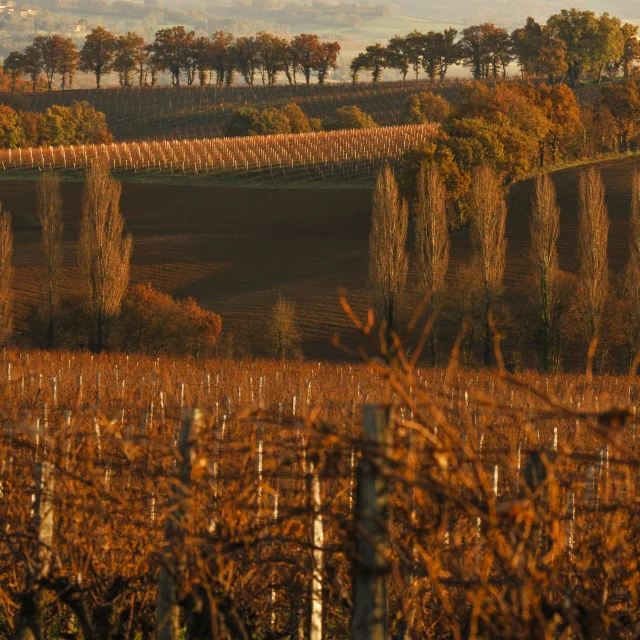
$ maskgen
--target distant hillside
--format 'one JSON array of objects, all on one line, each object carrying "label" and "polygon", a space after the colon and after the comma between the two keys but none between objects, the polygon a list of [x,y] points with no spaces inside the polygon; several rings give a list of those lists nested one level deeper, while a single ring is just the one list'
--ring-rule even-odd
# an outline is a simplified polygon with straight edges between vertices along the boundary
[{"label": "distant hillside", "polygon": [[[545,20],[552,14],[567,8],[567,4],[558,0],[516,0],[512,1],[502,0],[498,2],[487,3],[482,0],[465,0],[461,2],[448,2],[444,0],[399,0],[397,4],[403,13],[433,20],[468,23],[494,22],[503,26],[518,26],[530,15],[539,20]],[[627,20],[640,19],[640,6],[637,0],[582,0],[570,6],[601,13],[606,11]]]},{"label": "distant hillside", "polygon": [[[233,112],[240,106],[251,105],[261,108],[268,106],[281,107],[290,102],[296,102],[308,116],[324,119],[332,117],[339,107],[355,105],[371,115],[380,125],[393,125],[402,123],[402,110],[410,94],[432,88],[430,81],[421,80],[417,82],[400,82],[313,85],[277,85],[271,88],[259,86],[250,88],[243,84],[230,89],[189,87],[182,88],[78,90],[59,92],[16,95],[10,94],[0,95],[0,100],[14,108],[42,111],[55,104],[68,105],[75,100],[85,100],[106,115],[109,128],[117,141],[124,141],[160,138],[181,139],[221,136]],[[437,89],[450,100],[455,100],[459,87],[455,82]]]}]

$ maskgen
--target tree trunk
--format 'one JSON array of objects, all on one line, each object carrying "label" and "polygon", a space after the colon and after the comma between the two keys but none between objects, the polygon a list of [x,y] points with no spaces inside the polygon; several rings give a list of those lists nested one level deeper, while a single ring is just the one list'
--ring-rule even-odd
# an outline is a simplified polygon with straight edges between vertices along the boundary
[{"label": "tree trunk", "polygon": [[485,330],[484,353],[484,365],[488,367],[491,365],[492,355],[493,337],[490,322],[491,302],[487,299],[485,311]]}]

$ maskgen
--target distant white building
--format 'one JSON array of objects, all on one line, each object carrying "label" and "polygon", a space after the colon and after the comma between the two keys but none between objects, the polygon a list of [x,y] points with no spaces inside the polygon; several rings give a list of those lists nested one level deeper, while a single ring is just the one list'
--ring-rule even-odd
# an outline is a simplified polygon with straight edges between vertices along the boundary
[{"label": "distant white building", "polygon": [[24,19],[35,16],[37,14],[36,10],[29,7],[25,5],[22,5],[19,10],[20,16],[23,20]]},{"label": "distant white building", "polygon": [[0,15],[11,15],[15,12],[16,8],[16,2],[13,0],[0,0]]}]

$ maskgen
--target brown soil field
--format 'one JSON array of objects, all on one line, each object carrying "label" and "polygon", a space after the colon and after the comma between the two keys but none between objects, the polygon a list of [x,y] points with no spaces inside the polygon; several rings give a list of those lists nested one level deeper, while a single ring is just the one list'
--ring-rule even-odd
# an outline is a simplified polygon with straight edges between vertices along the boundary
[{"label": "brown soil field", "polygon": [[[150,283],[178,297],[193,295],[202,306],[222,314],[226,336],[232,335],[235,353],[263,355],[268,310],[280,293],[296,302],[305,356],[316,359],[333,359],[341,355],[328,343],[332,334],[349,327],[336,299],[339,287],[345,287],[357,310],[363,310],[367,302],[367,256],[371,189],[269,189],[171,185],[124,182],[122,204],[127,228],[134,236],[132,281]],[[14,217],[15,242],[14,261],[17,312],[23,313],[29,303],[37,302],[39,294],[39,231],[35,211],[35,182],[28,180],[0,180],[0,200]],[[633,157],[600,163],[606,185],[611,222],[609,254],[612,271],[619,272],[626,260],[631,174],[640,164],[640,158]],[[510,195],[508,225],[507,298],[517,304],[528,271],[527,250],[532,181],[514,186]],[[569,271],[575,271],[577,240],[577,185],[581,166],[554,173],[561,209],[560,267]],[[81,183],[62,183],[65,208],[65,289],[70,292],[78,288],[75,255],[82,187]],[[468,259],[471,249],[468,229],[452,235],[452,269]],[[417,290],[417,278],[410,276],[412,288]]]}]

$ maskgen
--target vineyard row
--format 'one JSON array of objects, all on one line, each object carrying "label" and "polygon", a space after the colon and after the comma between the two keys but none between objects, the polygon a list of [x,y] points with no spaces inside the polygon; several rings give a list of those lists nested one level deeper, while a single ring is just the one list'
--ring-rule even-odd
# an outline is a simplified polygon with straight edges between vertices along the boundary
[{"label": "vineyard row", "polygon": [[3,171],[31,169],[44,170],[48,169],[81,170],[95,162],[106,162],[114,171],[204,173],[212,174],[267,171],[314,167],[339,168],[356,164],[368,165],[397,160],[407,149],[421,145],[432,137],[437,129],[435,124],[386,127],[375,129],[248,137],[244,138],[219,138],[190,140],[119,143],[108,145],[88,145],[32,148],[0,151],[0,161]]}]

